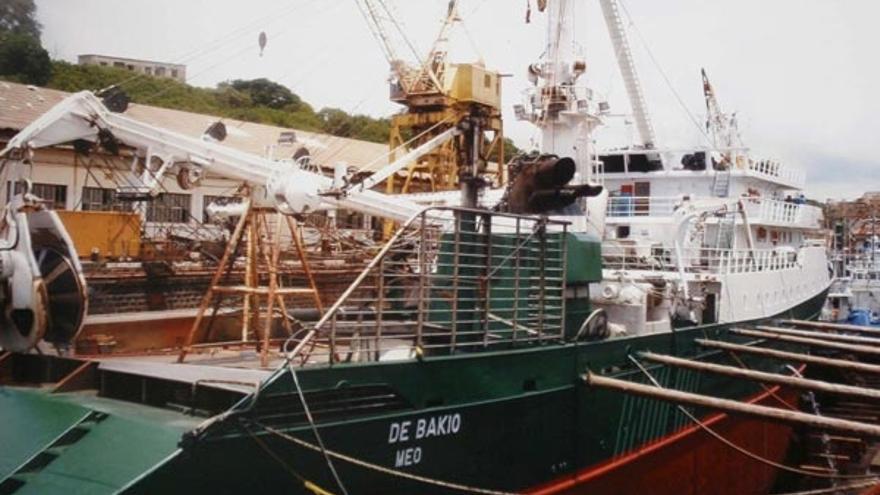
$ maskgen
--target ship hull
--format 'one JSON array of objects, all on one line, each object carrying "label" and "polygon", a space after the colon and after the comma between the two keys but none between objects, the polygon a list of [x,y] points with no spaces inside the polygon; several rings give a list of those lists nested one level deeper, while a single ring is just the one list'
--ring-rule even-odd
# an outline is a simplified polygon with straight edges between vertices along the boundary
[{"label": "ship hull", "polygon": [[[700,354],[692,339],[702,337],[736,340],[724,326],[684,329],[668,334],[526,350],[431,358],[420,361],[298,370],[298,379],[327,449],[359,461],[330,456],[332,464],[351,493],[461,493],[461,486],[531,493],[767,493],[775,478],[775,469],[748,458],[701,431],[671,404],[587,387],[579,377],[587,368],[625,379],[645,381],[638,370],[615,371],[633,351],[645,349],[680,355]],[[308,493],[305,481],[335,493],[340,491],[305,415],[289,372],[279,371],[261,393],[261,398],[185,440],[180,452],[129,486],[126,493],[241,492],[288,488],[295,493]],[[790,428],[777,424],[698,411],[696,413],[732,442],[771,461],[782,462],[788,448]],[[768,404],[781,398],[793,404],[797,397],[789,390],[770,395],[757,384],[653,365],[650,370],[666,387]],[[779,316],[813,319],[821,309],[824,291]],[[779,362],[747,360],[751,368],[780,371]],[[721,353],[701,353],[701,359],[723,361]]]}]

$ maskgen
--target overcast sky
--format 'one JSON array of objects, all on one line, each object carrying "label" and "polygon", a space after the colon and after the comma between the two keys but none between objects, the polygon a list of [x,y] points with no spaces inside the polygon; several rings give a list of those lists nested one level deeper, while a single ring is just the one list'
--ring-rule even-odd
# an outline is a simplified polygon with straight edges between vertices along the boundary
[{"label": "overcast sky", "polygon": [[[634,21],[629,27],[632,46],[661,146],[695,145],[705,141],[691,119],[705,119],[699,68],[706,67],[724,111],[738,111],[743,138],[756,155],[776,158],[805,168],[808,174],[808,194],[818,199],[858,196],[866,190],[880,190],[880,167],[874,145],[880,140],[880,68],[878,64],[880,1],[867,0],[623,0]],[[75,61],[77,54],[92,53],[186,63],[191,85],[210,86],[227,79],[265,77],[283,83],[317,108],[332,106],[352,112],[385,117],[398,109],[387,99],[387,64],[353,0],[37,0],[38,17],[43,26],[43,44],[54,58]],[[531,125],[513,120],[512,109],[526,86],[525,67],[542,53],[545,18],[533,8],[531,24],[525,24],[526,0],[460,0],[465,25],[454,32],[452,50],[454,61],[484,60],[487,65],[511,76],[504,83],[505,132],[523,147],[537,136]],[[588,84],[619,113],[629,112],[626,97],[596,0],[583,0],[576,13],[577,36],[588,60]],[[385,0],[394,7],[408,37],[422,52],[428,50],[448,0]],[[626,133],[609,129],[597,136],[601,144],[614,142]],[[264,30],[269,39],[264,55],[260,58],[257,37]]]}]

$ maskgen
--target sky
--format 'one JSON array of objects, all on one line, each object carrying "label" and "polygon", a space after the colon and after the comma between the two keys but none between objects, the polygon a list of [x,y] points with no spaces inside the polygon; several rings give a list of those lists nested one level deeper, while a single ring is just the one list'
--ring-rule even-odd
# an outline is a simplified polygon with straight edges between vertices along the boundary
[{"label": "sky", "polygon": [[[627,24],[634,56],[661,148],[706,144],[698,124],[706,119],[699,69],[706,68],[724,112],[737,112],[742,137],[755,156],[777,159],[807,171],[807,194],[815,199],[854,198],[869,190],[880,190],[880,161],[875,150],[880,133],[880,64],[875,50],[880,44],[880,1],[868,0],[620,0],[628,13]],[[43,43],[53,58],[75,61],[78,54],[93,53],[187,64],[188,83],[208,87],[229,79],[266,77],[286,85],[317,109],[327,106],[375,116],[387,116],[400,109],[388,99],[386,58],[353,0],[36,0],[38,20],[43,24]],[[450,43],[451,61],[480,61],[506,75],[503,87],[505,133],[523,148],[538,139],[532,125],[514,120],[512,108],[528,85],[525,68],[540,57],[544,47],[545,18],[532,3],[531,23],[525,23],[527,0],[459,0],[463,23],[453,31]],[[575,12],[576,36],[587,61],[586,84],[619,115],[630,111],[597,0],[581,0]],[[435,38],[448,0],[385,0],[394,10],[402,31],[420,53],[426,53]],[[617,117],[595,136],[600,146],[618,144],[627,133],[624,119]],[[401,36],[391,35],[391,43],[399,54],[409,53]],[[268,35],[268,43],[261,57],[257,39],[261,31]]]}]

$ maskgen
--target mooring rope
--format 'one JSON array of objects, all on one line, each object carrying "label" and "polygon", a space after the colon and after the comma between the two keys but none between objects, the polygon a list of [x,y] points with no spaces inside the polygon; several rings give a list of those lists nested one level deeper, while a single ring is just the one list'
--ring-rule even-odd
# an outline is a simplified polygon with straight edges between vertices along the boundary
[{"label": "mooring rope", "polygon": [[[780,463],[766,458],[752,452],[734,443],[715,431],[682,406],[677,404],[676,407],[687,417],[698,426],[711,436],[720,441],[729,447],[752,459],[781,470],[804,476],[827,479],[838,479],[861,480],[872,479],[876,481],[879,478],[877,474],[852,475],[836,474],[826,474],[802,469]],[[628,357],[653,384],[656,388],[665,389],[648,370],[643,365],[640,361],[630,354]]]},{"label": "mooring rope", "polygon": [[[409,473],[389,468],[339,453],[325,448],[323,452],[332,457],[358,466],[392,476],[419,482],[426,484],[463,492],[485,495],[516,495],[516,492],[510,492],[494,490],[477,487],[445,481]],[[321,447],[310,443],[256,421],[252,422],[267,432],[303,447],[318,452],[322,452]]]},{"label": "mooring rope", "polygon": [[312,416],[299,382],[297,374],[293,366],[292,361],[287,361],[290,372],[307,419],[310,425],[314,435],[317,441],[321,452],[337,484],[343,495],[349,495],[338,473],[337,472],[330,456],[329,456]]},{"label": "mooring rope", "polygon": [[845,490],[851,490],[875,486],[880,480],[874,478],[874,480],[852,483],[844,485],[840,485],[833,487],[803,491],[795,492],[791,492],[776,494],[774,495],[818,495],[836,493]]}]

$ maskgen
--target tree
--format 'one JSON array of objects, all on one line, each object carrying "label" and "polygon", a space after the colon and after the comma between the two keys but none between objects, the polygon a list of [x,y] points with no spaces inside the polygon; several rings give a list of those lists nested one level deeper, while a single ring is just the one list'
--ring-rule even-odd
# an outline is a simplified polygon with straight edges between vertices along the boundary
[{"label": "tree", "polygon": [[52,73],[52,63],[46,50],[42,48],[38,40],[26,34],[0,34],[0,76],[13,81],[42,86],[50,80]]},{"label": "tree", "polygon": [[40,40],[41,30],[41,26],[36,19],[36,6],[34,0],[2,0],[0,3],[0,34],[11,33],[29,36],[37,40]]},{"label": "tree", "polygon": [[235,90],[245,93],[249,95],[254,104],[275,109],[288,109],[294,111],[299,110],[302,103],[301,99],[288,88],[278,83],[269,80],[265,78],[250,80],[234,80],[230,82],[221,83],[220,88],[229,87]]}]

